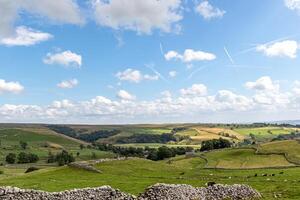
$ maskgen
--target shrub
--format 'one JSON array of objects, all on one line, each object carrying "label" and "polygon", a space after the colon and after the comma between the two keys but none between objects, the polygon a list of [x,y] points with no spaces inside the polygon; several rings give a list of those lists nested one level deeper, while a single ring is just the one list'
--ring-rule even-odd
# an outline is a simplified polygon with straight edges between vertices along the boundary
[{"label": "shrub", "polygon": [[202,142],[202,145],[200,151],[207,151],[215,149],[229,148],[232,145],[230,141],[226,140],[227,139],[219,138],[221,139],[216,139],[205,141]]},{"label": "shrub", "polygon": [[158,160],[162,160],[166,158],[169,158],[175,156],[176,154],[174,155],[172,149],[169,148],[165,146],[161,146],[163,147],[159,147],[157,153],[157,158]]},{"label": "shrub", "polygon": [[58,165],[61,166],[68,164],[75,161],[75,159],[71,153],[70,155],[67,151],[63,150],[62,152],[57,154],[55,158],[55,161],[58,162]]},{"label": "shrub", "polygon": [[5,159],[7,163],[12,164],[14,164],[16,161],[16,154],[12,153],[9,153],[6,157],[6,159]]},{"label": "shrub", "polygon": [[36,154],[30,153],[20,152],[18,155],[18,163],[22,163],[20,164],[27,163],[36,163],[39,159],[39,158]]},{"label": "shrub", "polygon": [[27,148],[28,144],[26,142],[22,141],[20,141],[20,147],[24,150]]}]

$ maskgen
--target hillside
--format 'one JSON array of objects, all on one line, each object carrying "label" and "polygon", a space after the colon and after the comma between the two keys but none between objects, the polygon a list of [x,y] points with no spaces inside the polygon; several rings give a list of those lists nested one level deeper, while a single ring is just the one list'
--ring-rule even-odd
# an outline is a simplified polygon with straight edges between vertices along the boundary
[{"label": "hillside", "polygon": [[[225,170],[203,169],[205,162],[199,158],[192,158],[188,159],[180,159],[170,162],[163,161],[157,162],[141,159],[135,159],[131,160],[104,162],[95,166],[103,172],[98,174],[68,167],[63,167],[55,169],[48,169],[42,170],[18,177],[0,179],[0,185],[12,185],[24,188],[42,189],[48,191],[60,191],[73,188],[95,187],[103,185],[110,185],[115,188],[119,188],[123,191],[135,194],[142,192],[146,187],[159,182],[182,184],[190,184],[194,186],[203,186],[210,181],[215,181],[219,183],[230,184],[241,183],[250,185],[262,193],[266,199],[273,199],[274,193],[279,193],[286,199],[300,199],[300,188],[299,184],[294,184],[300,177],[300,172],[298,168],[282,169],[266,169],[244,170]],[[262,174],[268,174],[269,177],[262,176]],[[255,174],[259,175],[256,178]],[[274,174],[274,176],[269,175]]]},{"label": "hillside", "polygon": [[294,163],[300,165],[300,142],[297,140],[287,140],[283,141],[277,141],[263,144],[259,145],[258,150],[259,153],[268,154],[272,153],[276,154],[285,154],[286,157],[289,161]]},{"label": "hillside", "polygon": [[[112,154],[108,152],[103,152],[85,148],[81,150],[80,145],[88,145],[85,142],[68,137],[49,130],[41,127],[34,127],[18,128],[13,129],[6,129],[4,128],[0,129],[0,139],[1,143],[0,148],[0,162],[4,164],[4,159],[7,154],[10,153],[29,152],[38,155],[40,159],[39,163],[41,164],[45,163],[45,160],[48,156],[49,152],[56,153],[65,150],[75,155],[78,151],[80,155],[76,158],[79,160],[91,159],[92,152],[95,152],[99,158],[108,156],[112,156]],[[20,147],[20,141],[26,142],[28,147],[25,150]]]},{"label": "hillside", "polygon": [[[256,124],[250,125],[234,125],[212,124],[163,124],[159,125],[82,125],[56,125],[56,127],[50,126],[45,127],[61,134],[67,135],[75,138],[91,142],[91,141],[95,142],[117,144],[148,143],[162,143],[170,145],[198,145],[207,140],[223,138],[232,142],[237,143],[243,142],[246,138],[257,142],[268,142],[275,138],[279,135],[292,133],[300,130],[299,128],[277,126]],[[160,141],[159,136],[168,134],[172,135],[176,138],[167,142],[163,141]],[[142,141],[138,137],[146,137],[146,136],[150,138]]]},{"label": "hillside", "polygon": [[283,155],[276,155],[272,154],[268,155],[262,155],[256,154],[254,149],[228,149],[224,150],[221,150],[209,152],[204,154],[205,158],[209,161],[205,167],[209,168],[232,169],[242,169],[261,168],[284,167],[290,167],[295,165],[287,161]]}]

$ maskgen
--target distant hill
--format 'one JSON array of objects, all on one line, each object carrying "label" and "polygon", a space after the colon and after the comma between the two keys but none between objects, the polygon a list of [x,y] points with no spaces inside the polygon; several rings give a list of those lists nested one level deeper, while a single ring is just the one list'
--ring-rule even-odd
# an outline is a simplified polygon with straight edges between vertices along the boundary
[{"label": "distant hill", "polygon": [[270,123],[283,124],[287,124],[296,125],[300,125],[300,120],[283,120],[279,121],[274,121]]}]

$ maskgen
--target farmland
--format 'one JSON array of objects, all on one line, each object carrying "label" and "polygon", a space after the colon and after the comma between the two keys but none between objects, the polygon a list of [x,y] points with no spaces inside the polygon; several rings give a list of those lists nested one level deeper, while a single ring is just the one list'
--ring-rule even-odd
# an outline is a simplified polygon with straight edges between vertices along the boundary
[{"label": "farmland", "polygon": [[[171,183],[184,183],[196,186],[204,186],[206,182],[211,181],[227,184],[242,183],[247,184],[259,190],[264,195],[265,199],[273,199],[274,194],[279,194],[286,199],[300,199],[299,186],[300,172],[299,168],[275,169],[231,170],[203,169],[204,161],[198,158],[192,158],[190,159],[179,159],[169,164],[165,161],[154,162],[142,159],[138,159],[123,161],[116,161],[98,164],[96,167],[102,170],[103,174],[98,174],[68,167],[64,167],[53,169],[47,169],[31,173],[26,175],[10,178],[5,178],[0,181],[0,185],[13,185],[24,188],[30,188],[41,189],[49,191],[58,191],[66,189],[75,188],[93,187],[101,185],[111,185],[112,187],[119,188],[124,191],[136,194],[143,191],[148,186],[158,182]],[[261,175],[264,174],[276,174],[272,177],[266,177]],[[257,178],[254,174],[258,174]]]},{"label": "farmland", "polygon": [[[107,126],[65,125],[61,127],[69,127],[57,130],[66,130],[74,137],[70,137],[66,132],[54,131],[46,125],[0,125],[0,158],[2,165],[0,169],[0,185],[10,185],[24,188],[39,189],[50,191],[59,191],[67,189],[108,185],[136,195],[141,192],[148,186],[158,182],[171,183],[183,183],[195,186],[203,186],[210,181],[227,184],[241,183],[250,185],[262,193],[265,199],[273,199],[275,194],[283,199],[300,199],[299,191],[300,171],[298,167],[300,160],[299,154],[300,144],[298,140],[294,139],[277,141],[276,138],[281,135],[288,135],[297,132],[298,128],[272,126],[258,127],[238,126],[187,124],[169,124],[167,125],[111,125]],[[117,148],[135,148],[139,149],[150,148],[158,149],[165,146],[171,148],[181,147],[194,149],[195,153],[191,156],[179,155],[162,160],[154,161],[136,155],[137,158],[119,161],[115,160],[94,164],[95,168],[101,170],[100,174],[67,166],[59,166],[55,163],[46,163],[50,152],[55,154],[64,150],[75,156],[75,162],[96,163],[91,161],[103,158],[113,158],[119,155],[109,150],[98,150],[97,145],[103,143],[111,145]],[[40,158],[37,163],[16,164],[7,164],[4,157],[9,153],[19,153],[24,152],[37,154]],[[222,138],[234,144],[231,148],[204,151],[200,151],[202,142]],[[118,143],[118,141],[133,141],[146,135],[146,140],[169,139],[175,139],[161,143],[144,142]],[[24,173],[32,165],[40,169],[30,173]],[[26,142],[29,146],[24,150],[20,145],[20,141]],[[82,138],[95,139],[93,143],[76,138]],[[95,134],[96,137],[89,137],[88,134]],[[245,143],[245,139],[251,142]]]}]

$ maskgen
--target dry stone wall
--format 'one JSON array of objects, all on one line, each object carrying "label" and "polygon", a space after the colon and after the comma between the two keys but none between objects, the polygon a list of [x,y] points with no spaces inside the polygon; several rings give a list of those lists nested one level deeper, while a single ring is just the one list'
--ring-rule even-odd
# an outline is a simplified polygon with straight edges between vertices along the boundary
[{"label": "dry stone wall", "polygon": [[261,198],[260,193],[246,185],[219,185],[219,184],[204,188],[198,188],[187,185],[161,184],[156,184],[144,190],[146,191],[137,197],[120,191],[109,186],[104,186],[96,188],[90,188],[70,190],[61,192],[55,192],[53,193],[35,190],[21,189],[14,187],[0,187],[0,199],[3,200],[217,200],[230,199],[235,200],[246,199],[257,199]]}]

